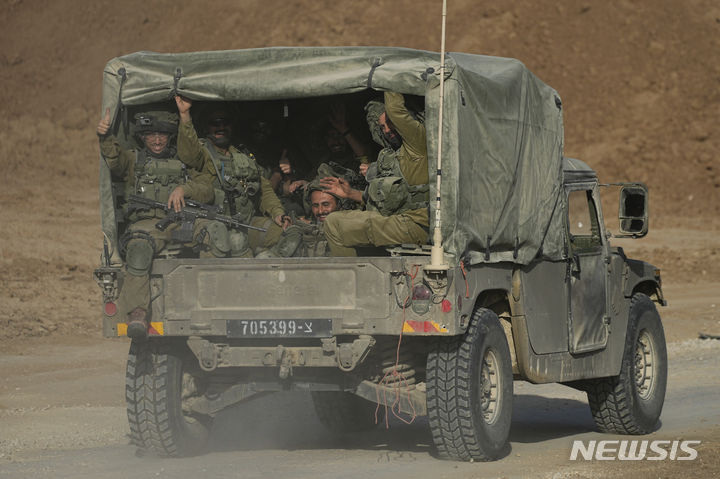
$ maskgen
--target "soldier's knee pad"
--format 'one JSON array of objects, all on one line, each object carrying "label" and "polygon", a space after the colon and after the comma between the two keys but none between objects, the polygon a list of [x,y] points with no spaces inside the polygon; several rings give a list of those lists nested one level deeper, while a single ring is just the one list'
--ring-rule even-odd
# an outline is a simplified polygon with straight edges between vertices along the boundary
[{"label": "soldier's knee pad", "polygon": [[146,275],[150,272],[154,252],[152,244],[147,239],[133,239],[128,242],[126,252],[126,263],[127,271],[131,274],[138,276]]},{"label": "soldier's knee pad", "polygon": [[229,236],[230,253],[232,257],[246,257],[250,255],[250,250],[248,237],[247,233],[240,231],[230,231]]},{"label": "soldier's knee pad", "polygon": [[211,222],[204,228],[207,232],[207,244],[212,255],[218,257],[223,257],[227,256],[231,249],[228,231],[225,225],[219,222]]},{"label": "soldier's knee pad", "polygon": [[280,256],[275,252],[272,250],[274,249],[266,249],[257,253],[254,257],[258,259],[278,258]]}]

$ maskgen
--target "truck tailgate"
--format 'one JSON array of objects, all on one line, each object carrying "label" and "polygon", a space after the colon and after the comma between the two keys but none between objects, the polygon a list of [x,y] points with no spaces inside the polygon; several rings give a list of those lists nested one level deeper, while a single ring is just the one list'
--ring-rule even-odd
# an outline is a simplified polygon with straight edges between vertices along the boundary
[{"label": "truck tailgate", "polygon": [[369,331],[380,333],[375,323],[379,320],[386,320],[397,307],[391,284],[391,272],[403,271],[401,258],[372,257],[368,258],[293,258],[271,259],[187,259],[155,260],[153,267],[153,295],[158,297],[153,303],[153,316],[166,322],[166,334],[173,334],[172,322],[184,323],[182,329],[187,334],[186,327],[210,329],[212,334],[225,334],[224,323],[231,320],[332,319],[334,334]]}]

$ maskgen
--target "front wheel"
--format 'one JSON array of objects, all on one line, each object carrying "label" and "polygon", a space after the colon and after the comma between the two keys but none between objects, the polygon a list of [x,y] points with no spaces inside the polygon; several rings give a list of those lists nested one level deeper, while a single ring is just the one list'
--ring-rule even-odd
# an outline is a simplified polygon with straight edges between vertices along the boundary
[{"label": "front wheel", "polygon": [[500,457],[507,444],[512,415],[513,383],[511,357],[505,333],[496,314],[488,309],[477,309],[474,314],[467,331],[462,337],[440,339],[428,356],[427,369],[427,403],[429,423],[434,442],[440,456],[447,459],[485,461],[494,460]]},{"label": "front wheel", "polygon": [[133,340],[129,351],[126,374],[126,402],[132,442],[138,446],[152,451],[161,456],[186,456],[198,453],[203,449],[207,440],[211,419],[205,416],[191,415],[183,410],[183,400],[198,394],[198,380],[184,369],[182,359],[168,344]]},{"label": "front wheel", "polygon": [[665,337],[660,317],[652,301],[645,294],[637,293],[632,297],[625,348],[620,374],[614,377],[589,380],[586,387],[588,400],[595,423],[601,431],[622,434],[647,434],[655,429],[662,410],[667,384],[667,357]]}]

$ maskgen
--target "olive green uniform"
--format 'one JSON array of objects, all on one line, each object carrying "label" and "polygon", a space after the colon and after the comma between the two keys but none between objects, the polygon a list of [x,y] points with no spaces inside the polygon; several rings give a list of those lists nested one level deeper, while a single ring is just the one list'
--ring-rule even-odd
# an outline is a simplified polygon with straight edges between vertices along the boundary
[{"label": "olive green uniform", "polygon": [[[367,211],[335,211],[326,218],[324,229],[328,244],[333,256],[353,256],[357,254],[354,247],[370,245],[379,246],[407,243],[424,244],[428,238],[429,214],[427,206],[422,206],[393,213],[392,208],[379,208]],[[380,155],[394,156],[402,176],[410,188],[417,187],[426,188],[429,181],[425,125],[413,117],[406,107],[402,94],[391,92],[385,92],[385,112],[402,139],[402,146],[396,151],[383,150]],[[374,187],[372,180],[368,191],[372,193]]]},{"label": "olive green uniform", "polygon": [[[155,158],[147,154],[145,150],[124,150],[114,136],[110,135],[100,139],[100,151],[113,174],[124,179],[126,186],[126,197],[130,194],[138,195],[167,204],[170,193],[178,186],[182,186],[185,197],[201,202],[209,203],[213,200],[212,178],[207,174],[186,166],[177,157]],[[166,216],[165,211],[160,209],[130,211],[127,218],[131,224],[121,240],[125,247],[125,263],[127,274],[125,276],[118,300],[119,311],[122,318],[138,307],[149,312],[150,298],[150,288],[149,275],[153,257],[161,252],[171,240],[172,232],[180,225],[171,223],[165,231],[158,230],[155,225]],[[200,225],[195,225],[194,237],[198,234]]]},{"label": "olive green uniform", "polygon": [[[252,155],[233,146],[229,147],[227,154],[222,153],[210,141],[200,140],[191,122],[180,123],[178,134],[178,155],[183,162],[190,166],[202,169],[202,173],[211,177],[214,190],[215,204],[223,207],[224,214],[232,215],[243,221],[259,227],[266,228],[267,232],[250,230],[248,236],[250,248],[255,251],[273,246],[277,243],[283,233],[282,229],[272,219],[285,213],[281,203],[268,180]],[[234,256],[242,256],[244,232],[232,231],[230,240]],[[256,216],[257,211],[266,216]],[[224,179],[222,186],[218,176]]]}]

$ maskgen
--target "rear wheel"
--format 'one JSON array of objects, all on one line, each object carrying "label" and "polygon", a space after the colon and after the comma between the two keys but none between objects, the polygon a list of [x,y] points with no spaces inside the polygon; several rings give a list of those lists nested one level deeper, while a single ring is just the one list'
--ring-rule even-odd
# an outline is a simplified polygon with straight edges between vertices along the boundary
[{"label": "rear wheel", "polygon": [[655,429],[663,406],[667,381],[667,355],[664,333],[660,317],[653,303],[646,295],[638,293],[633,296],[630,310],[625,349],[620,374],[614,377],[589,380],[586,387],[588,400],[595,423],[601,431],[622,434],[647,434]]},{"label": "rear wheel", "polygon": [[183,410],[183,400],[200,393],[197,378],[184,369],[181,357],[171,351],[169,345],[152,341],[135,341],[131,343],[127,364],[126,377],[126,402],[132,442],[139,447],[148,449],[162,456],[188,456],[202,451],[207,440],[211,418],[206,416],[192,415]]},{"label": "rear wheel", "polygon": [[313,391],[312,397],[316,413],[321,423],[330,431],[338,434],[370,430],[375,427],[375,412],[377,408],[377,404],[366,400],[352,393],[331,391]]},{"label": "rear wheel", "polygon": [[511,357],[504,331],[496,314],[488,309],[478,309],[474,314],[467,332],[462,337],[444,338],[438,341],[428,357],[427,370],[427,402],[429,423],[434,442],[441,457],[451,459],[484,461],[498,459],[507,445],[512,413],[513,385]]}]

